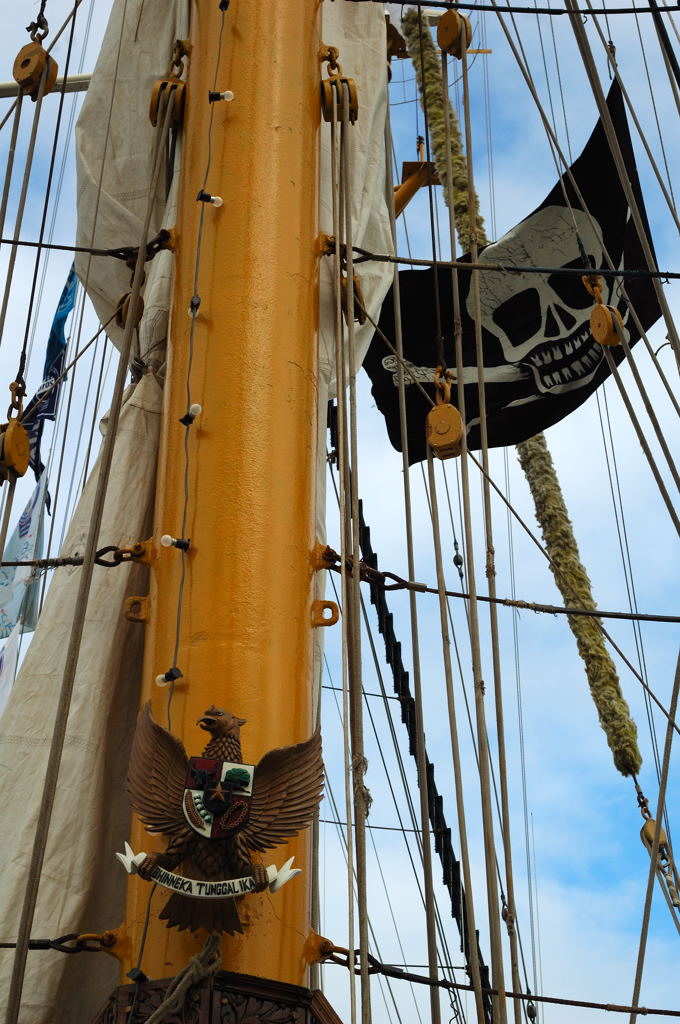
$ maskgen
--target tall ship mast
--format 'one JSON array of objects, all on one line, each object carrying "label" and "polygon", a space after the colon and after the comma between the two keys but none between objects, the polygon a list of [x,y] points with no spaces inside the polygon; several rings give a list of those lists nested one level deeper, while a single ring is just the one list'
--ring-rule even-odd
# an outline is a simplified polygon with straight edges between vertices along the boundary
[{"label": "tall ship mast", "polygon": [[[679,530],[673,436],[680,345],[673,317],[675,182],[667,124],[676,117],[678,5],[390,4],[364,0],[162,0],[90,4],[82,51],[83,11],[46,0],[10,60],[15,82],[1,87],[5,173],[0,215],[6,291],[0,313],[0,358],[12,399],[1,433],[2,514],[0,724],[8,856],[0,981],[6,1024],[306,1021],[557,1021],[614,1010],[630,1019],[680,1017],[664,969],[680,930],[679,878],[673,855],[672,760],[680,674],[668,567]],[[545,147],[548,169],[536,172],[516,139],[501,149],[529,181],[501,184],[494,172],[489,77],[495,62],[522,85],[533,128],[525,152]],[[77,228],[59,218],[59,198],[76,111]],[[39,320],[48,259],[74,260],[58,302]],[[641,571],[628,535],[646,516],[656,590]],[[634,22],[646,70],[652,46],[659,66],[643,94],[626,32]],[[84,67],[91,25],[103,42],[92,73]],[[597,970],[566,940],[597,946]],[[590,451],[594,420],[602,426],[600,462]],[[579,99],[563,87],[578,59]],[[595,530],[588,500],[613,520]],[[590,857],[569,897],[569,874]],[[593,908],[601,900],[622,938]],[[98,456],[94,423],[105,413]],[[578,550],[583,535],[596,572]],[[515,445],[522,474],[507,460]]]}]

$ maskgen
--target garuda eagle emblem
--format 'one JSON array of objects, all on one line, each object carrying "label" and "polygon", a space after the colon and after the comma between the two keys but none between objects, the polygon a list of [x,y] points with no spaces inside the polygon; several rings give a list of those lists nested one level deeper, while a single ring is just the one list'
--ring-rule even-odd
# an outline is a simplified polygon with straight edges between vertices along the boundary
[{"label": "garuda eagle emblem", "polygon": [[[251,861],[250,851],[262,852],[284,842],[312,822],[320,803],[324,775],[319,728],[308,741],[270,751],[255,766],[243,764],[239,731],[245,720],[212,705],[196,723],[211,735],[201,757],[188,758],[181,740],[155,722],[148,702],[138,716],[128,776],[128,792],[134,808],[149,832],[166,834],[170,839],[166,852],[149,854],[138,867],[139,875],[148,879],[156,866],[171,871],[180,864],[186,876],[208,882],[233,877],[252,876],[257,892],[267,887],[266,868]],[[173,928],[229,933],[243,932],[234,899],[202,899],[173,893],[160,915]]]}]

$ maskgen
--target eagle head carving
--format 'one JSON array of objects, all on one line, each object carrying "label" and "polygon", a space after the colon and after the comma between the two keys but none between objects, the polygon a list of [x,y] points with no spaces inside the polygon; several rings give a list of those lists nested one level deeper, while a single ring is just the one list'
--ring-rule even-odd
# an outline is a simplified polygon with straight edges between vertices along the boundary
[{"label": "eagle head carving", "polygon": [[239,738],[240,732],[240,727],[246,724],[247,720],[242,719],[223,709],[217,707],[213,704],[207,709],[202,717],[196,723],[200,728],[211,733],[214,738],[223,737],[232,737]]}]

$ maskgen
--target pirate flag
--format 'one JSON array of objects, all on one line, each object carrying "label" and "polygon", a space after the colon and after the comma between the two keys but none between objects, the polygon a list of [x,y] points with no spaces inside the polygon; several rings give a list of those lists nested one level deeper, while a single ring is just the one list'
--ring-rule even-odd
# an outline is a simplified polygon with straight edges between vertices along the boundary
[{"label": "pirate flag", "polygon": [[[491,448],[516,444],[546,429],[580,406],[610,374],[602,348],[590,334],[589,319],[594,300],[583,285],[580,275],[530,274],[479,271],[488,441]],[[644,255],[600,120],[585,148],[570,169],[591,217],[584,214],[573,185],[565,174],[540,206],[498,241],[481,250],[480,261],[516,266],[583,268],[582,245],[592,268],[605,268],[604,246],[617,270],[646,268]],[[434,369],[437,364],[434,268],[423,271],[408,270],[399,272],[404,356],[411,372],[405,372],[409,454],[410,463],[426,459],[425,420],[430,405],[413,381],[414,376],[434,399]],[[458,270],[468,446],[473,450],[481,447],[473,301],[469,270]],[[400,451],[397,360],[376,331],[364,362],[378,408],[383,413],[392,445]],[[648,237],[647,224],[621,92],[615,81],[606,99]],[[452,271],[440,266],[438,276],[444,354],[449,368],[455,368]],[[660,310],[650,278],[628,278],[625,288],[645,331],[660,317]],[[602,278],[602,301],[619,309],[629,345],[640,337],[621,292],[621,278]],[[378,328],[393,343],[395,336],[393,296],[389,294],[383,305]],[[609,349],[618,364],[624,356],[621,345]]]}]

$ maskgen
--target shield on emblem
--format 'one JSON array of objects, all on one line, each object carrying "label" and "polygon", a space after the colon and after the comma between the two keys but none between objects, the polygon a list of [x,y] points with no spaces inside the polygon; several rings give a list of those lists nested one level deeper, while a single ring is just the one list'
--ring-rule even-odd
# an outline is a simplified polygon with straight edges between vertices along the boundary
[{"label": "shield on emblem", "polygon": [[183,805],[185,817],[193,829],[206,838],[220,839],[232,835],[245,825],[249,819],[255,766],[201,757],[191,757],[188,764]]}]

